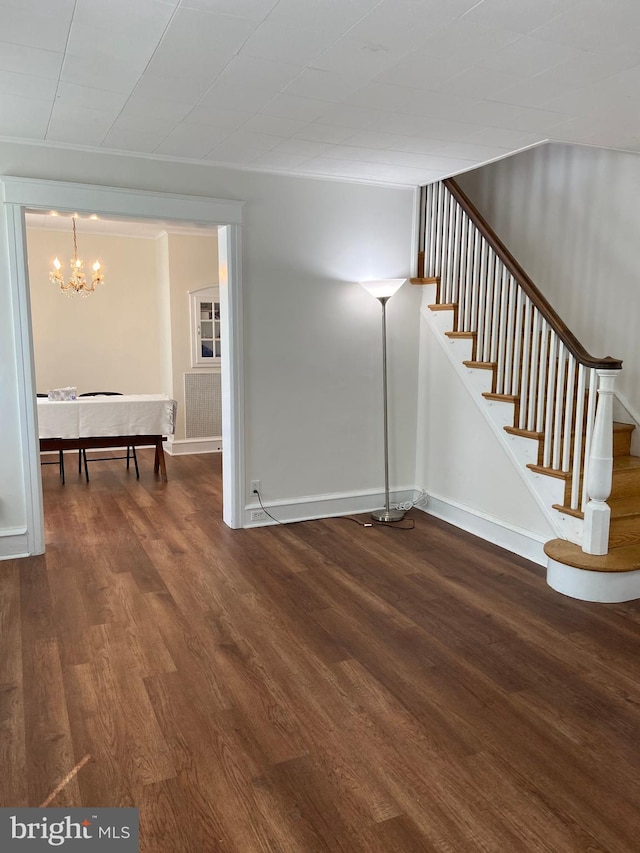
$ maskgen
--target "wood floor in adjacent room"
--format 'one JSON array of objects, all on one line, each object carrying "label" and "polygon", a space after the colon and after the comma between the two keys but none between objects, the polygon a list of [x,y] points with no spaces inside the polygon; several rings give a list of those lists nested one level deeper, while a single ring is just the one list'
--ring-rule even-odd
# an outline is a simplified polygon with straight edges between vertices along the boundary
[{"label": "wood floor in adjacent room", "polygon": [[88,486],[74,471],[73,454],[68,457],[66,486],[60,484],[55,465],[43,468],[47,534],[46,556],[0,563],[0,806],[38,806],[86,755],[92,756],[50,805],[55,806],[139,806],[142,850],[151,853],[316,853],[421,853],[638,852],[640,841],[640,603],[604,606],[570,601],[546,588],[542,569],[414,510],[415,531],[364,527],[339,519],[232,532],[221,523],[220,459],[215,455],[168,458],[168,485],[152,476],[152,456],[142,451],[140,481],[119,461],[93,464]]}]

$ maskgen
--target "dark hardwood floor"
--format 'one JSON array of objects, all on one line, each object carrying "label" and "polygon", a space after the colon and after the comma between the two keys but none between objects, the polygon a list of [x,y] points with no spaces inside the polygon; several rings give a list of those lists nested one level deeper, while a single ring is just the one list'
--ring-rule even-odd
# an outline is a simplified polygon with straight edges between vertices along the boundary
[{"label": "dark hardwood floor", "polygon": [[92,757],[52,802],[51,806],[139,806],[142,850],[157,853],[301,853],[321,851],[352,853],[524,853],[535,852],[636,853],[640,848],[640,603],[603,606],[572,601],[546,588],[542,569],[414,510],[415,531],[363,527],[338,519],[235,532],[222,524],[220,462],[217,456],[168,458],[168,485],[153,476],[151,451],[140,452],[140,481],[119,462],[93,464],[90,484],[77,475],[69,458],[66,486],[61,485],[54,465],[43,468],[48,552],[42,557],[0,563],[0,805],[39,806],[86,754]]}]

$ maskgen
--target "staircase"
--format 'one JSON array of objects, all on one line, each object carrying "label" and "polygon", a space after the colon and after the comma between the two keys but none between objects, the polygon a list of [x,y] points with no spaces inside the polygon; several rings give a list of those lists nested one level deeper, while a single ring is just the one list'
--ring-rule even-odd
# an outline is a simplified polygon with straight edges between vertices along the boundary
[{"label": "staircase", "polygon": [[488,388],[480,393],[486,401],[508,407],[509,413],[503,432],[513,439],[531,443],[533,461],[523,463],[531,473],[530,488],[546,501],[552,493],[539,482],[552,477],[556,496],[547,508],[559,537],[545,544],[549,585],[570,596],[596,601],[618,601],[640,598],[640,457],[630,454],[634,423],[613,422],[614,381],[623,363],[610,357],[596,358],[587,353],[452,178],[421,189],[418,277],[411,282],[426,287],[435,295],[427,309],[438,317],[437,328],[452,341],[466,341],[467,352],[462,364],[471,374],[482,370]]}]

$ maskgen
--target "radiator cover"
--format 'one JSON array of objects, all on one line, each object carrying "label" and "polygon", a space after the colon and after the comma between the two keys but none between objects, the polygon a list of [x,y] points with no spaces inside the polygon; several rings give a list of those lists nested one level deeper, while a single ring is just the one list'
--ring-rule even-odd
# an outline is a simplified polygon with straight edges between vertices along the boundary
[{"label": "radiator cover", "polygon": [[219,371],[208,371],[204,373],[188,373],[184,375],[185,418],[186,416],[185,432],[186,438],[203,438],[220,437],[222,432],[221,377]]}]

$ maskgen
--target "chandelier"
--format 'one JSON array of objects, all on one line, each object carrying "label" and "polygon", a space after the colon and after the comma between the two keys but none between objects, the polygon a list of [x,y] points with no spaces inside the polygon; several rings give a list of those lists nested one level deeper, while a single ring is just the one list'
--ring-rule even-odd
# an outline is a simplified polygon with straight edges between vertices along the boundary
[{"label": "chandelier", "polygon": [[62,292],[69,296],[73,296],[78,293],[83,296],[93,293],[98,285],[104,283],[104,276],[100,263],[97,259],[92,266],[92,274],[91,283],[87,283],[85,274],[83,270],[83,262],[78,256],[76,230],[76,219],[75,215],[72,219],[73,227],[73,239],[74,255],[70,262],[71,268],[71,274],[69,280],[65,283],[61,261],[56,257],[53,262],[53,268],[49,275],[51,281],[59,286]]}]

